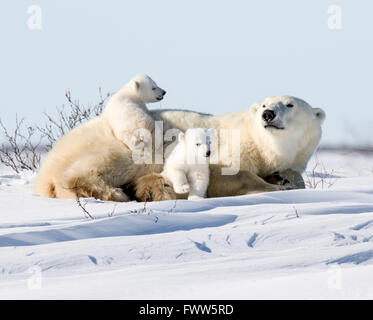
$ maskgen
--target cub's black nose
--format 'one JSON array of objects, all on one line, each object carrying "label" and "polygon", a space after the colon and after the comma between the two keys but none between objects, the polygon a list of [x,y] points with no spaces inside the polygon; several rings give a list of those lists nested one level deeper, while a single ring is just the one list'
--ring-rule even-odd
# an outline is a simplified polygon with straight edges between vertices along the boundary
[{"label": "cub's black nose", "polygon": [[206,157],[209,157],[211,155],[211,151],[207,151],[206,153]]},{"label": "cub's black nose", "polygon": [[164,90],[163,89],[162,95],[164,96],[167,92]]},{"label": "cub's black nose", "polygon": [[262,118],[267,122],[271,122],[276,116],[275,112],[271,110],[265,110],[262,115]]}]

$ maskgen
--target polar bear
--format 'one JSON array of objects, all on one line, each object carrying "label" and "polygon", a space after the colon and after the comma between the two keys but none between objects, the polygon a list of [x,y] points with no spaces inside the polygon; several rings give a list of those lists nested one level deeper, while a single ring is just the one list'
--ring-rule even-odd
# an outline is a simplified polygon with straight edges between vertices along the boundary
[{"label": "polar bear", "polygon": [[208,159],[211,154],[211,141],[214,133],[207,129],[201,128],[190,128],[185,133],[181,132],[178,136],[178,141],[176,145],[170,153],[165,161],[164,168],[161,174],[163,177],[170,180],[173,186],[174,191],[178,194],[183,194],[188,193],[188,200],[197,200],[205,197],[209,181],[209,166]]},{"label": "polar bear", "polygon": [[133,151],[143,141],[145,145],[149,145],[149,135],[143,134],[142,130],[146,130],[152,133],[155,129],[154,120],[149,114],[145,103],[150,103],[160,101],[164,98],[166,91],[158,87],[154,81],[147,75],[138,74],[110,98],[103,112],[102,116],[106,118],[116,138],[126,144]]},{"label": "polar bear", "polygon": [[[181,129],[201,125],[218,129],[240,129],[240,171],[235,175],[221,175],[222,163],[210,165],[210,181],[207,193],[208,197],[232,196],[253,193],[279,190],[293,188],[305,188],[304,182],[301,175],[320,141],[325,114],[324,110],[317,108],[313,108],[306,102],[298,98],[290,96],[276,96],[267,98],[260,104],[253,104],[249,110],[236,112],[221,116],[204,115],[183,111],[156,111],[153,116]],[[148,202],[152,199],[162,200],[162,192],[165,199],[175,199],[180,197],[172,192],[172,188],[165,188],[162,180],[154,173],[140,178],[135,182],[136,197],[140,202],[146,197]],[[167,186],[171,181],[164,182]]]},{"label": "polar bear", "polygon": [[[208,197],[230,196],[287,189],[283,186],[271,184],[265,181],[267,177],[278,171],[282,177],[285,173],[292,177],[289,181],[297,185],[303,182],[301,175],[309,159],[318,145],[322,131],[321,127],[325,116],[323,109],[313,108],[303,100],[290,96],[277,96],[265,99],[263,103],[252,105],[250,109],[217,116],[188,111],[174,110],[152,110],[148,113],[157,121],[163,121],[163,131],[174,128],[184,131],[190,128],[199,127],[230,130],[235,129],[240,130],[240,169],[236,175],[222,175],[222,169],[228,164],[220,163],[210,165],[210,181],[207,192]],[[164,166],[158,163],[142,164],[133,162],[131,151],[125,143],[115,137],[106,117],[100,116],[74,129],[61,138],[47,156],[36,178],[35,193],[42,196],[62,198],[89,197],[115,201],[126,201],[130,198],[123,191],[122,187],[135,188],[139,199],[158,200],[174,198],[173,190],[168,181],[159,175]]]}]

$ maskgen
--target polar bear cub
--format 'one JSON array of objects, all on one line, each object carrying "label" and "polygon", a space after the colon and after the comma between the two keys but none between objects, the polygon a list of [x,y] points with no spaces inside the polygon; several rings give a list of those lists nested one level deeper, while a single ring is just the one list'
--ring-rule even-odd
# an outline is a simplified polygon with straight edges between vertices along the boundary
[{"label": "polar bear cub", "polygon": [[196,128],[192,128],[183,133],[181,132],[178,137],[178,142],[167,158],[161,175],[171,181],[175,192],[179,194],[189,193],[188,198],[190,200],[195,200],[205,198],[207,189],[209,182],[209,165],[208,160],[211,154],[211,137],[213,136],[212,129]]},{"label": "polar bear cub", "polygon": [[147,146],[151,141],[150,135],[145,134],[139,129],[144,129],[151,133],[154,131],[155,125],[154,120],[148,112],[146,103],[161,101],[167,92],[161,88],[147,75],[140,74],[137,75],[111,97],[106,106],[103,113],[103,117],[106,118],[116,138],[123,142],[132,150],[142,141]]}]

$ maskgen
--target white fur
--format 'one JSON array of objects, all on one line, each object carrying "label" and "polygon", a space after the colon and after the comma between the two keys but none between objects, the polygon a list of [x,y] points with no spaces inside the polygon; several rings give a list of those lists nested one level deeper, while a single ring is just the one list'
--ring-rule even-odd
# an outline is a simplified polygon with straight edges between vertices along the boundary
[{"label": "white fur", "polygon": [[[276,96],[267,98],[260,104],[254,104],[250,110],[253,114],[253,118],[252,125],[254,133],[252,137],[257,147],[268,163],[275,162],[279,172],[290,168],[302,174],[309,159],[319,143],[321,136],[321,126],[325,118],[325,114],[323,110],[318,108],[313,108],[307,103],[301,99],[290,96]],[[266,123],[263,119],[263,113],[266,109],[275,112],[276,116],[273,122],[279,129],[272,127],[266,127]]]},{"label": "white fur", "polygon": [[[222,129],[240,129],[240,174],[224,180],[221,175],[221,165],[210,166],[210,179],[208,191],[209,196],[224,196],[276,190],[277,186],[266,183],[263,179],[277,171],[293,170],[301,174],[319,142],[321,135],[321,128],[325,115],[321,109],[313,108],[302,100],[287,96],[267,98],[262,104],[255,104],[249,109],[218,116],[209,115],[190,111],[164,110],[154,110],[149,112],[153,119],[163,121],[165,130],[174,128],[184,131],[190,128],[213,128],[218,131]],[[76,198],[75,186],[82,186],[81,196],[94,196],[101,199],[120,201],[126,201],[126,195],[118,195],[118,188],[124,185],[133,183],[139,178],[152,172],[160,173],[163,169],[163,165],[138,165],[132,161],[132,152],[114,134],[108,119],[102,115],[74,129],[64,136],[54,147],[43,162],[35,183],[35,193],[46,197],[69,198]],[[262,119],[263,109],[279,110],[279,124],[284,125],[284,130],[264,128]],[[293,109],[285,107],[287,103],[294,103]],[[122,121],[129,125],[129,120]]]},{"label": "white fur", "polygon": [[[212,128],[217,130],[224,129],[240,129],[241,154],[240,161],[241,168],[263,177],[277,171],[283,171],[289,169],[302,173],[320,140],[322,132],[321,127],[325,118],[325,112],[321,109],[312,107],[304,101],[298,98],[290,96],[277,96],[267,98],[260,104],[255,103],[247,110],[238,111],[219,116],[210,115],[188,111],[178,110],[157,110],[151,111],[151,115],[157,120],[164,120],[164,130],[174,127],[182,131],[198,126]],[[284,130],[277,130],[270,128],[264,128],[262,115],[265,109],[270,109],[278,112],[278,119],[284,126]],[[286,107],[288,103],[293,103],[293,108]]]},{"label": "white fur", "polygon": [[162,100],[165,93],[165,91],[157,86],[155,82],[147,75],[137,75],[127,84],[112,96],[104,110],[103,117],[106,118],[111,127],[116,138],[123,142],[132,150],[142,141],[146,146],[151,143],[151,135],[146,135],[142,130],[146,130],[152,134],[154,130],[154,119],[149,114],[145,104]]},{"label": "white fur", "polygon": [[180,194],[189,193],[188,198],[190,200],[195,200],[203,198],[206,196],[206,192],[209,182],[209,168],[208,159],[211,153],[211,138],[212,134],[209,130],[201,128],[194,128],[192,129],[188,129],[185,133],[180,133],[179,135],[177,144],[166,159],[163,172],[161,173],[164,177],[169,179],[173,184],[174,191]]}]

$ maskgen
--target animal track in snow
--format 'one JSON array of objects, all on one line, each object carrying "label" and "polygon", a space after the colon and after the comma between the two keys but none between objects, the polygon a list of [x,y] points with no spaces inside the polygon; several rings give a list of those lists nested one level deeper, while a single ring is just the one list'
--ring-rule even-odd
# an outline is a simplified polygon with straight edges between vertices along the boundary
[{"label": "animal track in snow", "polygon": [[209,253],[211,253],[212,252],[210,248],[206,246],[205,242],[201,243],[196,241],[191,240],[199,250]]},{"label": "animal track in snow", "polygon": [[258,234],[256,233],[254,233],[247,242],[247,246],[251,248],[253,248],[255,243],[258,236]]}]

